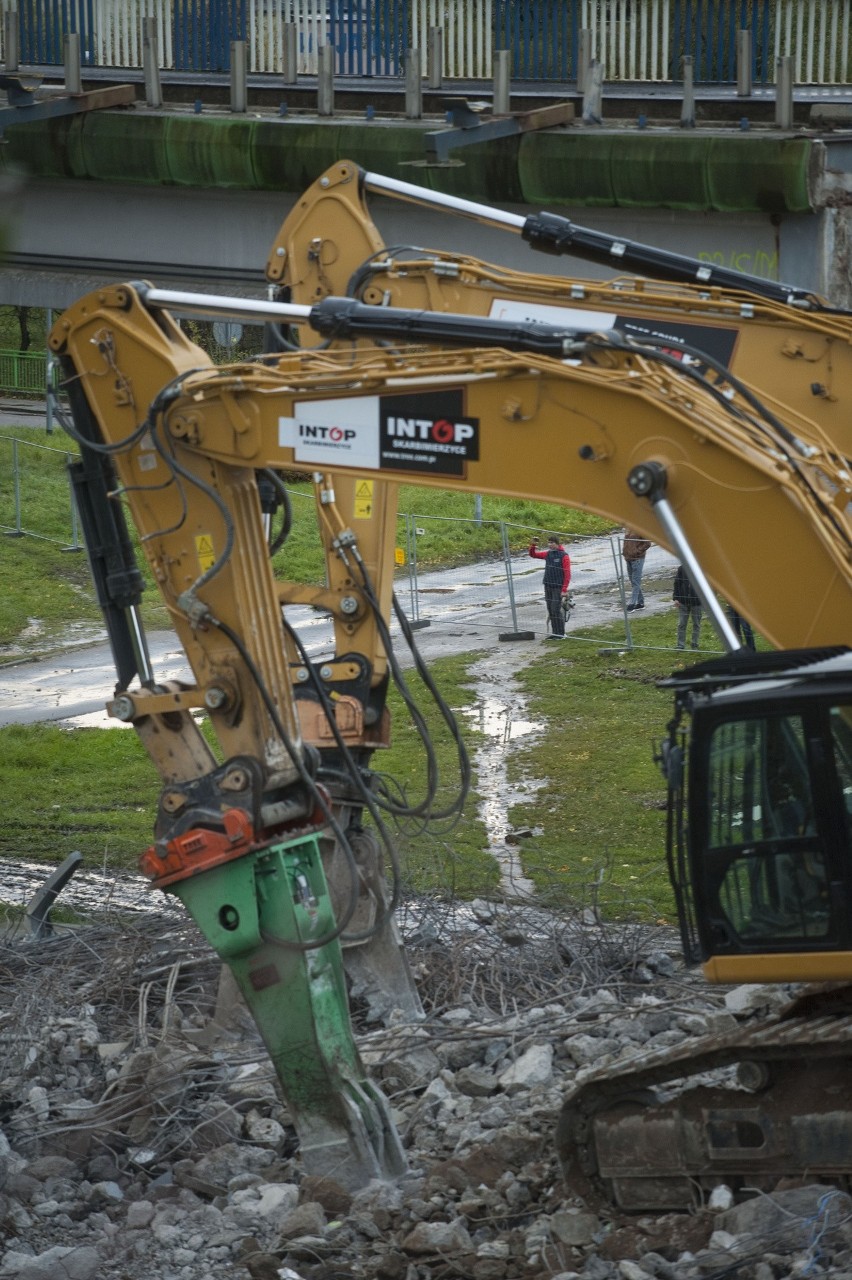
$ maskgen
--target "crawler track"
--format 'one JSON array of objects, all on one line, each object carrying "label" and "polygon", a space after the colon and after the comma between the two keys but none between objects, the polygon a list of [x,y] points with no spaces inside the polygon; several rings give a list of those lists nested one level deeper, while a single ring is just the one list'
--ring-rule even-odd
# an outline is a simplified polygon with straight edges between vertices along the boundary
[{"label": "crawler track", "polygon": [[[707,1037],[670,1050],[652,1052],[626,1064],[594,1069],[564,1101],[557,1132],[557,1147],[567,1182],[586,1192],[593,1185],[626,1209],[688,1208],[701,1199],[705,1188],[720,1182],[770,1185],[781,1176],[811,1175],[844,1181],[852,1176],[852,1092],[849,1087],[852,1058],[852,1019],[846,990],[843,1007],[831,1011],[839,993],[826,993],[814,1007],[718,1036]],[[649,1091],[685,1079],[690,1086],[667,1098]],[[708,1084],[701,1076],[731,1067],[725,1081]]]}]

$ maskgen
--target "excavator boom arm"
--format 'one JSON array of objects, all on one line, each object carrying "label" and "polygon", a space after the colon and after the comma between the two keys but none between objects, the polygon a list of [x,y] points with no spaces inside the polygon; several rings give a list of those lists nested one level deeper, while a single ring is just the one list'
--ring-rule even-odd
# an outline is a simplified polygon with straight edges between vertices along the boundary
[{"label": "excavator boom arm", "polygon": [[[211,538],[210,566],[203,572],[183,521],[180,577],[171,570],[171,602],[178,622],[198,601],[234,623],[256,613],[264,626],[268,610],[262,601],[231,605],[230,571],[259,554],[255,540],[249,554],[232,532],[234,495],[214,497],[217,484],[237,485],[263,467],[318,470],[552,501],[592,511],[660,538],[649,508],[627,485],[634,467],[652,461],[666,473],[668,498],[711,582],[777,646],[842,643],[850,632],[849,476],[840,460],[797,446],[789,428],[774,434],[743,405],[716,393],[689,370],[645,352],[597,342],[568,362],[547,356],[495,352],[284,355],[267,364],[186,372],[183,346],[131,286],[122,286],[103,302],[78,304],[55,329],[53,341],[84,369],[95,333],[108,329],[113,363],[135,387],[133,405],[90,378],[101,429],[118,444],[132,435],[142,405],[154,403],[149,434],[115,454],[119,470],[126,469],[129,501],[152,507],[143,523],[154,544],[177,519],[177,507],[165,513],[162,503],[182,504],[191,493],[194,536]],[[781,584],[791,580],[809,584],[807,616],[793,615]],[[146,379],[150,353],[156,346],[159,357]],[[239,536],[247,539],[252,521],[247,517]],[[212,481],[208,498],[198,470]]]}]

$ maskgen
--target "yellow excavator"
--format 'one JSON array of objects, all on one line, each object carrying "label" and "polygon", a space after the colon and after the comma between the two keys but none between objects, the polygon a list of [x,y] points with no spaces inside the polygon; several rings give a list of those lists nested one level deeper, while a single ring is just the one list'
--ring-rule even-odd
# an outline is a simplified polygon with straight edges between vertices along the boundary
[{"label": "yellow excavator", "polygon": [[[111,713],[134,726],[163,780],[153,844],[141,861],[153,885],[178,895],[235,976],[262,1032],[296,1121],[305,1166],[352,1184],[401,1172],[405,1159],[385,1101],[361,1065],[349,1027],[340,946],[378,936],[392,911],[393,895],[361,921],[361,885],[376,874],[377,850],[395,803],[377,785],[370,757],[390,740],[385,694],[396,664],[388,623],[392,602],[393,492],[400,481],[563,503],[627,524],[673,550],[685,565],[729,655],[673,678],[676,711],[660,755],[669,787],[669,857],[687,955],[717,981],[844,983],[852,971],[852,882],[849,829],[852,811],[852,573],[851,479],[843,450],[810,419],[699,359],[682,360],[667,338],[635,340],[621,330],[392,308],[331,295],[314,304],[198,296],[137,282],[90,293],[61,316],[48,340],[62,367],[81,455],[74,479],[93,571],[115,651],[118,680]],[[841,1006],[818,1004],[752,1037],[732,1037],[590,1078],[567,1099],[556,1135],[567,1180],[601,1180],[624,1207],[677,1206],[703,1185],[806,1169],[815,1176],[848,1176],[852,1116],[837,1091],[852,1053],[852,1021]],[[330,583],[312,596],[335,620],[335,654],[311,663],[287,614],[288,603],[306,597],[273,577],[261,495],[284,470],[314,475]],[[173,315],[230,316],[321,335],[329,349],[300,348],[219,369],[183,334]],[[139,581],[123,516],[126,506],[195,678],[188,687],[160,682],[151,666],[138,613]],[[754,1093],[713,1097],[694,1124],[636,1101],[639,1090],[716,1065],[737,1066]],[[753,621],[778,652],[743,653],[715,596],[717,590]],[[334,903],[324,874],[324,847],[343,868]],[[354,487],[387,486],[359,519]],[[206,711],[217,745],[213,750],[193,717]],[[437,806],[431,766],[422,818]],[[640,1129],[655,1158],[637,1158]]]},{"label": "yellow excavator", "polygon": [[[336,295],[401,312],[397,330],[381,340],[399,342],[419,310],[471,317],[470,341],[476,342],[478,318],[549,323],[588,333],[603,328],[677,356],[724,390],[730,375],[743,377],[804,444],[834,454],[842,473],[852,450],[848,401],[852,384],[852,318],[808,290],[748,275],[577,225],[553,213],[521,216],[360,169],[344,159],[324,172],[295,204],[275,239],[266,265],[271,297],[313,306]],[[830,962],[828,936],[849,936],[845,905],[831,926],[825,907],[834,894],[849,845],[849,771],[842,784],[846,811],[832,811],[838,862],[818,872],[822,906],[817,918],[805,913],[796,891],[806,883],[801,867],[817,868],[804,843],[791,881],[790,846],[772,843],[784,826],[757,792],[788,776],[791,752],[801,762],[819,748],[800,717],[813,696],[816,670],[798,686],[782,680],[778,688],[804,698],[779,733],[750,717],[748,697],[718,664],[672,680],[676,711],[662,755],[669,785],[668,854],[687,960],[703,961],[710,981],[849,980],[848,956]],[[757,1180],[800,1168],[849,1175],[850,1119],[832,1101],[844,1087],[849,1029],[835,1007],[821,1028],[812,1007],[806,1019],[789,1018],[777,1033],[760,1026],[748,1051],[741,1035],[652,1059],[640,1069],[591,1072],[565,1104],[557,1138],[564,1169],[602,1179],[612,1197],[631,1209],[690,1205],[706,1173]],[[535,250],[572,256],[632,274],[603,281],[517,272],[446,250],[385,244],[367,206],[370,194],[407,203],[463,218],[519,235]],[[734,1116],[729,1095],[694,1088],[665,1111],[624,1102],[681,1073],[696,1078],[705,1067],[735,1065],[744,1087],[759,1095],[768,1091],[771,1104],[752,1099]],[[783,643],[802,645],[812,602],[799,597],[796,576],[764,580],[790,612],[795,634]],[[795,1094],[803,1078],[794,1038],[815,1069],[814,1041],[826,1041],[813,1107],[778,1106],[778,1099]],[[272,349],[333,343],[330,326],[293,330],[274,326]],[[820,934],[826,941],[817,957],[794,948],[784,961],[785,939]],[[830,716],[848,761],[848,711]],[[718,521],[742,519],[742,501],[728,515],[724,501],[716,508]],[[743,600],[745,614],[760,618],[758,601]],[[661,541],[679,550],[664,522]],[[765,945],[772,919],[778,933],[773,945]],[[800,837],[814,830],[811,816],[799,828]],[[753,929],[757,952],[743,941]],[[799,919],[788,918],[794,900]],[[840,486],[835,503],[846,506]],[[743,723],[731,728],[731,713]]]},{"label": "yellow excavator", "polygon": [[[808,291],[586,228],[551,212],[522,216],[361,169],[345,159],[327,169],[294,204],[272,244],[265,272],[275,298],[313,306],[327,296],[347,296],[372,305],[513,320],[538,320],[579,330],[614,329],[638,341],[648,339],[714,370],[729,371],[814,422],[833,444],[852,456],[852,317]],[[446,214],[449,240],[454,218],[469,219],[522,237],[532,250],[581,258],[625,274],[606,281],[531,274],[506,268],[442,249],[385,244],[367,205],[369,196],[398,201]],[[299,333],[297,340],[306,345],[323,343],[322,335]],[[279,330],[279,345],[287,344],[287,332]]]}]

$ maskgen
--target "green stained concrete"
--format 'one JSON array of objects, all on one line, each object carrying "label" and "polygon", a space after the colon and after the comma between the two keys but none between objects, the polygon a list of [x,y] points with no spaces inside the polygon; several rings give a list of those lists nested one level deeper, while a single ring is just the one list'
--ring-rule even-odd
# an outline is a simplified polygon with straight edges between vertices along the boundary
[{"label": "green stained concrete", "polygon": [[223,115],[144,114],[125,109],[12,126],[6,132],[7,146],[0,149],[0,170],[15,170],[46,178],[89,178],[97,181],[300,192],[336,160],[349,159],[368,169],[454,195],[502,205],[513,204],[664,208],[679,210],[780,213],[812,210],[809,176],[816,140],[762,132],[561,128],[470,145],[456,151],[449,166],[427,166],[425,134],[434,124],[352,120],[341,117],[326,120]]}]

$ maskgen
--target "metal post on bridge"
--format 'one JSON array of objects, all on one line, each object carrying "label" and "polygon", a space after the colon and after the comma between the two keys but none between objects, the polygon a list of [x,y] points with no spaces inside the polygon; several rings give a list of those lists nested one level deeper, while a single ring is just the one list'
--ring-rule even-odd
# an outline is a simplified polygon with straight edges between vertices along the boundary
[{"label": "metal post on bridge", "polygon": [[5,71],[10,72],[17,72],[19,68],[20,50],[19,15],[17,11],[9,11],[4,14],[4,31]]},{"label": "metal post on bridge", "polygon": [[793,126],[793,59],[789,56],[781,56],[776,59],[776,93],[775,122],[777,129],[790,130]]},{"label": "metal post on bridge", "polygon": [[737,65],[737,97],[750,97],[753,91],[752,74],[753,59],[752,46],[752,33],[748,28],[737,31],[736,45]]},{"label": "metal post on bridge", "polygon": [[421,56],[419,48],[410,48],[405,51],[404,58],[405,108],[405,119],[418,120],[422,118],[422,93]]},{"label": "metal post on bridge", "polygon": [[330,44],[322,44],[318,50],[318,66],[317,103],[318,115],[322,117],[331,117],[334,113],[334,46]]},{"label": "metal post on bridge", "polygon": [[510,49],[499,49],[494,51],[493,89],[492,111],[494,115],[510,115]]},{"label": "metal post on bridge", "polygon": [[585,76],[583,95],[582,123],[586,125],[602,125],[603,66],[599,61],[593,59]]},{"label": "metal post on bridge", "polygon": [[230,108],[233,113],[247,113],[247,46],[244,40],[230,41]]},{"label": "metal post on bridge", "polygon": [[156,26],[156,19],[147,16],[143,21],[143,66],[146,102],[148,107],[156,109],[162,107],[163,101],[160,79],[159,54]]},{"label": "metal post on bridge", "polygon": [[70,95],[82,94],[81,60],[80,37],[79,33],[73,32],[65,35],[64,40],[64,56],[65,90]]},{"label": "metal post on bridge", "polygon": [[282,37],[283,78],[284,84],[296,84],[298,77],[298,33],[296,23],[288,22],[283,24]]},{"label": "metal post on bridge", "polygon": [[683,60],[683,99],[680,120],[680,128],[694,128],[696,120],[695,109],[694,74],[694,59],[690,56],[685,56]]},{"label": "metal post on bridge", "polygon": [[440,90],[443,86],[443,29],[439,26],[431,26],[428,31],[427,58],[427,85],[430,90]]},{"label": "metal post on bridge", "polygon": [[592,58],[592,30],[583,28],[579,32],[578,41],[577,86],[578,93],[584,94],[589,80]]}]

